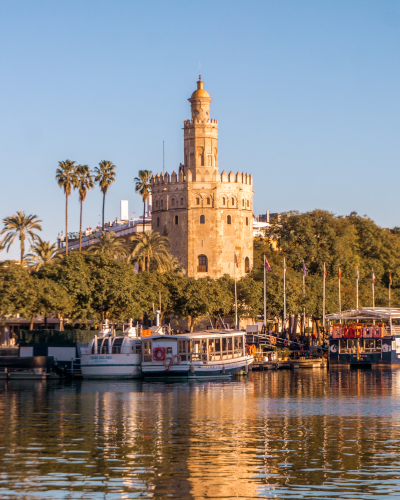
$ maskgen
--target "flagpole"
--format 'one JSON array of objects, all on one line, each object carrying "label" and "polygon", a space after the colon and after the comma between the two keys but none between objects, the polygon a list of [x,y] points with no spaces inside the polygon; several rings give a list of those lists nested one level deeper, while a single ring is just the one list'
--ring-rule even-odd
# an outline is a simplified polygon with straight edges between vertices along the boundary
[{"label": "flagpole", "polygon": [[375,308],[375,301],[374,288],[374,284],[375,278],[373,268],[372,270],[372,294],[373,304],[373,308]]},{"label": "flagpole", "polygon": [[235,329],[237,329],[238,328],[237,323],[237,294],[236,277],[236,265],[237,267],[236,260],[236,256],[235,254],[234,265],[234,271],[235,289]]},{"label": "flagpole", "polygon": [[338,283],[339,299],[339,313],[341,313],[341,282],[340,269],[340,265],[339,268],[339,272]]},{"label": "flagpole", "polygon": [[265,254],[263,259],[264,275],[264,332],[266,332],[266,271]]},{"label": "flagpole", "polygon": [[359,275],[358,266],[357,266],[356,283],[356,308],[358,311],[359,304],[358,291],[359,279]]},{"label": "flagpole", "polygon": [[323,328],[325,332],[325,268],[325,264],[324,262],[323,277]]},{"label": "flagpole", "polygon": [[285,257],[284,260],[284,273],[283,277],[284,293],[284,322],[283,329],[285,329],[286,323],[286,278],[286,268]]},{"label": "flagpole", "polygon": [[[303,301],[305,301],[305,272],[303,267]],[[303,335],[305,338],[305,305],[303,305]],[[303,265],[304,267],[304,263],[303,261]]]},{"label": "flagpole", "polygon": [[389,307],[390,309],[391,295],[391,280],[392,280],[391,276],[391,272],[389,269]]}]

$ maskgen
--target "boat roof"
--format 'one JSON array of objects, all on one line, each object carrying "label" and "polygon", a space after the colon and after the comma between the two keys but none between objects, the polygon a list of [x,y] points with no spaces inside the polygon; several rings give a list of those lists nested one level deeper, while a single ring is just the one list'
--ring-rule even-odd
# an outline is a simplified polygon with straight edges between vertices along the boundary
[{"label": "boat roof", "polygon": [[400,308],[370,307],[372,308],[364,308],[354,309],[326,315],[326,319],[331,320],[373,320],[380,319],[385,320],[400,319]]},{"label": "boat roof", "polygon": [[181,340],[185,339],[188,340],[200,338],[207,338],[211,337],[213,338],[217,336],[223,337],[227,337],[235,335],[244,335],[245,332],[238,330],[219,330],[213,329],[215,330],[209,330],[191,333],[180,334],[174,335],[154,335],[147,337],[142,337],[143,340],[150,339],[166,339],[168,340],[173,339],[177,339]]}]

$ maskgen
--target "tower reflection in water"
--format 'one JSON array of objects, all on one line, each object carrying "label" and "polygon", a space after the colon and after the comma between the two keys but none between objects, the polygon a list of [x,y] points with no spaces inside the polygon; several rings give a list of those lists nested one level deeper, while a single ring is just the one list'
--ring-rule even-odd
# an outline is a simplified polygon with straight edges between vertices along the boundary
[{"label": "tower reflection in water", "polygon": [[256,497],[305,498],[309,494],[317,498],[351,493],[354,498],[383,494],[389,490],[400,496],[398,454],[400,450],[399,441],[400,374],[383,371],[337,371],[311,370],[297,373],[281,372],[256,373],[247,378],[226,382],[185,383],[167,384],[159,383],[86,381],[68,384],[22,381],[3,383],[0,387],[0,497],[32,495],[52,498],[68,494],[74,499],[85,493],[113,498],[252,498]]}]

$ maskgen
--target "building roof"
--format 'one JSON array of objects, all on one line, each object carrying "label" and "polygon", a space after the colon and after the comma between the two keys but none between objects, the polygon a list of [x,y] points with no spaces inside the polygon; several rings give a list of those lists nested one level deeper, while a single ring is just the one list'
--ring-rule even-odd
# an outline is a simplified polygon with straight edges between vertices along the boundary
[{"label": "building roof", "polygon": [[197,83],[197,90],[192,93],[191,99],[198,98],[210,98],[209,94],[203,87],[203,83],[200,79]]},{"label": "building roof", "polygon": [[177,339],[181,340],[184,339],[188,340],[200,338],[206,338],[210,337],[213,338],[217,336],[220,337],[228,337],[234,335],[244,335],[245,332],[238,330],[208,330],[204,331],[197,332],[174,335],[158,335],[158,334],[147,337],[142,337],[142,340],[152,339],[150,340],[159,339],[169,340],[172,339]]},{"label": "building roof", "polygon": [[400,319],[400,308],[370,307],[372,308],[364,308],[354,309],[326,315],[326,319],[331,320],[357,320],[361,319],[370,320],[385,320]]}]

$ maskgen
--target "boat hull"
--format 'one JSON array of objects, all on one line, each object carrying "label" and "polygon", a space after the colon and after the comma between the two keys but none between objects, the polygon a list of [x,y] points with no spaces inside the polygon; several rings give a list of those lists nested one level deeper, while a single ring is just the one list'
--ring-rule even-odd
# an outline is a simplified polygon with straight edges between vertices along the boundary
[{"label": "boat hull", "polygon": [[142,372],[145,379],[178,379],[195,380],[217,378],[223,379],[232,377],[243,370],[253,362],[253,357],[249,357],[246,359],[234,360],[230,363],[217,363],[209,364],[193,363],[192,371],[190,363],[183,363],[179,365],[174,365],[167,369],[162,364],[148,363],[149,364],[143,363],[142,368]]},{"label": "boat hull", "polygon": [[100,355],[93,355],[89,354],[81,356],[81,367],[82,377],[88,379],[115,379],[138,378],[142,376],[141,367],[141,354],[122,354]]},{"label": "boat hull", "polygon": [[335,339],[330,339],[329,344],[329,367],[335,367],[364,366],[400,368],[400,337],[395,336],[391,337],[382,337],[382,348],[379,352],[341,353],[339,346],[339,340]]}]

